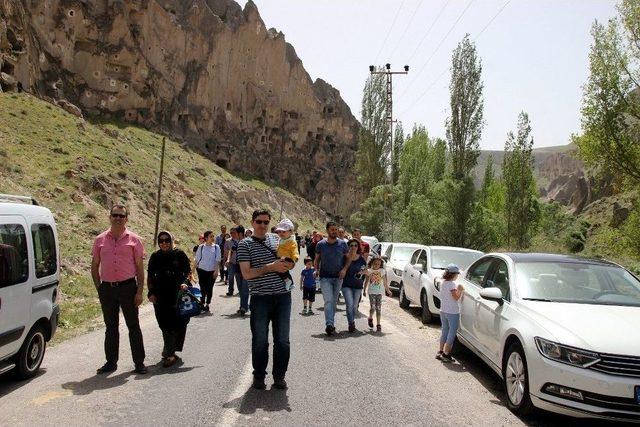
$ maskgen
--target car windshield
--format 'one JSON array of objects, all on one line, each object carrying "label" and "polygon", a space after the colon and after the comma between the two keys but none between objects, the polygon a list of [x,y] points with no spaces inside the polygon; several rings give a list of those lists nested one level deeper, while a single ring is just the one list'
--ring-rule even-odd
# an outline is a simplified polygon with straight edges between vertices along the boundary
[{"label": "car windshield", "polygon": [[455,264],[461,269],[465,269],[475,261],[481,257],[482,253],[478,252],[438,249],[434,249],[431,254],[432,258],[431,264],[433,269],[440,269],[444,270],[449,264]]},{"label": "car windshield", "polygon": [[410,247],[394,246],[391,256],[391,261],[402,262],[408,262],[413,254],[416,250],[416,247]]},{"label": "car windshield", "polygon": [[549,262],[524,262],[516,264],[517,287],[520,297],[526,300],[608,305],[640,306],[640,281],[625,269],[616,266],[593,263]]}]

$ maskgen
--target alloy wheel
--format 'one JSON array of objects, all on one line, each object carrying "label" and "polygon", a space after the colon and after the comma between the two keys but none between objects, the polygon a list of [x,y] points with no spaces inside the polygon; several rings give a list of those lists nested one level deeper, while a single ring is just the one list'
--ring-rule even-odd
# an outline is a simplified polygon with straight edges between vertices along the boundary
[{"label": "alloy wheel", "polygon": [[520,405],[524,396],[526,387],[526,380],[524,364],[522,359],[519,353],[514,351],[510,355],[507,363],[505,375],[506,375],[505,381],[508,397],[512,404],[516,406]]}]

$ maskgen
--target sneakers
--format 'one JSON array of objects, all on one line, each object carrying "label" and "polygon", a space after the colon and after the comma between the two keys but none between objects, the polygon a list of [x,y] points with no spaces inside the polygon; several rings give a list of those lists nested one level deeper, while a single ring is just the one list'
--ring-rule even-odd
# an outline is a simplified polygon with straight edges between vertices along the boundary
[{"label": "sneakers", "polygon": [[103,374],[112,372],[117,370],[117,364],[108,362],[101,367],[96,370],[97,374]]},{"label": "sneakers", "polygon": [[450,355],[446,353],[442,353],[440,360],[445,363],[450,363],[454,361],[454,360]]},{"label": "sneakers", "polygon": [[204,305],[203,310],[204,311],[209,312],[210,310],[210,308],[208,304],[206,305]]},{"label": "sneakers", "polygon": [[369,328],[373,328],[374,326],[373,322],[373,318],[369,317],[368,320],[368,324]]},{"label": "sneakers", "polygon": [[245,316],[246,314],[246,310],[243,308],[239,308],[241,309],[238,309],[236,313],[241,316]]},{"label": "sneakers", "polygon": [[284,378],[276,379],[274,377],[274,380],[273,387],[280,390],[286,390],[288,387],[286,382]]},{"label": "sneakers", "polygon": [[304,307],[301,313],[302,315],[306,315],[308,314],[308,310],[307,307]]},{"label": "sneakers", "polygon": [[135,367],[134,372],[138,374],[146,374],[147,372],[147,367],[143,364],[145,363],[139,363],[135,365]]},{"label": "sneakers", "polygon": [[307,313],[309,315],[313,315],[315,314],[311,308],[310,307]]},{"label": "sneakers", "polygon": [[264,379],[265,378],[262,378],[254,377],[252,385],[252,388],[260,390],[262,390],[266,389],[266,385]]},{"label": "sneakers", "polygon": [[443,351],[439,351],[435,357],[438,360],[442,360]]},{"label": "sneakers", "polygon": [[353,323],[349,323],[348,330],[351,334],[352,333],[356,331],[355,322],[351,322]]},{"label": "sneakers", "polygon": [[381,326],[379,323],[376,327],[376,331],[379,332],[381,332]]},{"label": "sneakers", "polygon": [[335,327],[332,325],[327,325],[325,329],[326,334],[329,336],[333,335],[335,331]]}]

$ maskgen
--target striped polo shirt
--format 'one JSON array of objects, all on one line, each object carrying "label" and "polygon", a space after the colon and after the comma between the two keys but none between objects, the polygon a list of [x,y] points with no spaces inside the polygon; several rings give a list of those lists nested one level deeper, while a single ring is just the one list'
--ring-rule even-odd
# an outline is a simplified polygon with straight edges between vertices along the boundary
[{"label": "striped polo shirt", "polygon": [[[261,241],[253,236],[244,239],[238,244],[237,259],[237,263],[246,262],[250,262],[250,268],[259,268],[277,260],[276,253],[277,246],[273,244],[276,240],[268,239]],[[262,295],[281,294],[287,292],[284,281],[277,273],[271,272],[263,276],[252,279],[247,279],[249,286],[251,295]]]}]

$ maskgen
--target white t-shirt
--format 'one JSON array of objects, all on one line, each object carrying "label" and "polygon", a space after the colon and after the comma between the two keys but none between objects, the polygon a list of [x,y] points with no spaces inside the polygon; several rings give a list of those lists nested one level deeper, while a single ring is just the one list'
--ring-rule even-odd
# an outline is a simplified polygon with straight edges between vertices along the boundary
[{"label": "white t-shirt", "polygon": [[459,314],[460,310],[459,301],[456,301],[453,297],[451,291],[457,289],[457,284],[452,281],[444,281],[441,286],[440,294],[441,304],[440,311],[447,314]]},{"label": "white t-shirt", "polygon": [[383,295],[385,292],[384,282],[386,275],[386,271],[383,269],[368,269],[369,279],[369,283],[368,290],[370,295]]}]

